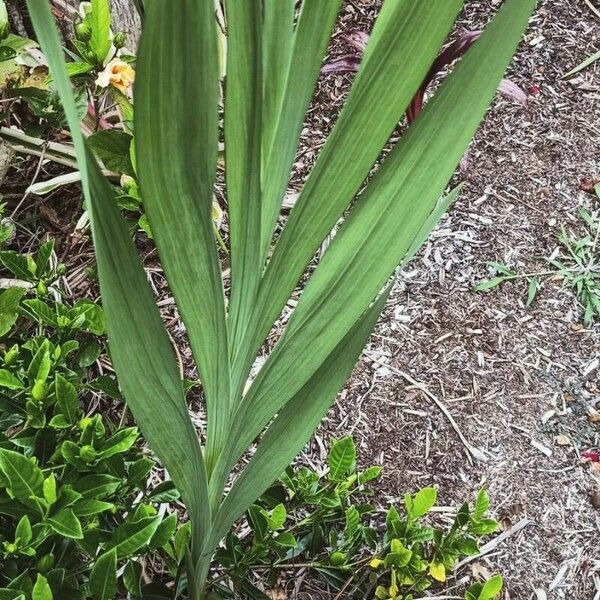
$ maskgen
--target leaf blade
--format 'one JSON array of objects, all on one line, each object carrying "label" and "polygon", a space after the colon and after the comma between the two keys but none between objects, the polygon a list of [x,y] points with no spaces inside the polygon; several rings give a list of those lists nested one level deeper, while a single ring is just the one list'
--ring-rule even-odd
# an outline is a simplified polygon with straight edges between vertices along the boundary
[{"label": "leaf blade", "polygon": [[[142,196],[166,276],[187,330],[208,403],[208,437],[205,461],[209,471],[223,444],[229,412],[219,405],[229,400],[228,348],[223,290],[212,221],[212,199],[217,160],[218,124],[218,58],[216,28],[212,0],[178,3],[153,2],[147,6],[139,53],[134,121],[137,141],[137,164]],[[170,44],[157,44],[156,39],[170,39]],[[188,101],[194,98],[202,98],[200,103]]]}]

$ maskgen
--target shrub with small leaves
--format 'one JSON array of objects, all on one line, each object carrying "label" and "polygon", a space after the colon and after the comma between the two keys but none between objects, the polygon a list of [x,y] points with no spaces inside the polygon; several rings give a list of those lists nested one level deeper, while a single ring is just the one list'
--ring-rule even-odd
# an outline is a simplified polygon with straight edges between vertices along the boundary
[{"label": "shrub with small leaves", "polygon": [[88,299],[70,304],[62,299],[60,281],[65,269],[56,263],[53,242],[46,242],[34,255],[5,250],[0,251],[0,262],[18,285],[0,293],[0,564],[0,598],[112,600],[118,587],[128,590],[132,598],[141,597],[143,578],[139,555],[161,555],[171,571],[167,578],[174,579],[189,533],[189,525],[179,529],[177,515],[158,507],[177,500],[179,496],[170,481],[156,484],[155,463],[140,447],[138,429],[121,424],[117,414],[101,414],[89,401],[100,392],[119,398],[117,381],[92,367],[104,352],[104,316],[101,307]]},{"label": "shrub with small leaves", "polygon": [[[367,598],[411,600],[433,585],[441,586],[461,557],[479,554],[478,540],[498,530],[498,523],[486,516],[489,505],[487,492],[479,491],[473,509],[466,503],[459,507],[451,527],[436,527],[424,521],[437,499],[436,489],[429,487],[405,496],[403,515],[394,505],[384,514],[367,500],[374,494],[370,486],[380,475],[381,467],[374,466],[363,470],[357,470],[355,445],[351,437],[333,442],[328,455],[328,473],[320,474],[306,467],[288,468],[279,481],[246,513],[246,527],[230,532],[215,557],[223,570],[213,587],[223,599],[237,597],[232,590],[251,598],[266,598],[258,584],[275,586],[281,573],[299,568],[309,568],[335,589],[344,593],[344,598]],[[472,585],[465,593],[468,600],[492,600],[502,588],[502,579],[498,576],[485,583]]]}]

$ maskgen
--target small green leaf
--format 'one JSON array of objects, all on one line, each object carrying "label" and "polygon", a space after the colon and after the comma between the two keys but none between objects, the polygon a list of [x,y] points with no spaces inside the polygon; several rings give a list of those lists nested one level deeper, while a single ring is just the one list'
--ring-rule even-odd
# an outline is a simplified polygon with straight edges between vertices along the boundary
[{"label": "small green leaf", "polygon": [[[136,461],[129,467],[128,476],[128,483],[132,485],[139,485],[143,483],[151,471],[154,465],[154,461],[146,457],[142,457]],[[145,485],[141,487],[145,487]]]},{"label": "small green leaf", "polygon": [[114,548],[100,556],[96,561],[90,575],[89,585],[94,600],[113,600],[117,591],[117,576],[116,572],[117,558],[116,550]]},{"label": "small green leaf", "polygon": [[2,387],[14,390],[21,390],[25,387],[21,381],[14,375],[9,371],[5,369],[0,369],[0,387]]},{"label": "small green leaf", "polygon": [[110,7],[109,0],[91,0],[91,11],[87,18],[89,24],[91,29],[91,38],[89,44],[99,63],[103,63],[107,57],[111,47],[110,30]]},{"label": "small green leaf", "polygon": [[55,391],[56,401],[61,414],[63,414],[67,419],[69,423],[73,423],[76,419],[78,415],[78,397],[77,388],[62,375],[57,373],[55,377]]},{"label": "small green leaf", "polygon": [[121,479],[110,475],[102,474],[84,476],[73,484],[73,489],[81,494],[83,498],[102,498],[112,495],[118,489],[121,484]]},{"label": "small green leaf", "polygon": [[17,319],[19,304],[26,292],[25,288],[15,287],[6,290],[0,294],[0,336],[3,336],[10,331]]},{"label": "small green leaf", "polygon": [[412,519],[416,519],[424,515],[434,506],[437,499],[437,490],[432,487],[428,487],[422,489],[415,495],[409,515]]},{"label": "small green leaf", "polygon": [[0,466],[9,483],[8,490],[12,497],[19,499],[27,499],[33,497],[41,498],[43,495],[43,487],[44,477],[41,470],[33,459],[28,458],[17,452],[0,448]]},{"label": "small green leaf", "polygon": [[39,381],[44,382],[47,380],[51,367],[50,344],[46,339],[44,344],[42,344],[36,352],[27,370],[27,374],[30,381]]},{"label": "small green leaf", "polygon": [[478,493],[476,498],[474,511],[473,512],[473,519],[480,520],[484,516],[488,509],[490,504],[488,492],[484,489],[481,489]]},{"label": "small green leaf", "polygon": [[32,538],[32,529],[30,521],[27,515],[24,515],[19,521],[16,528],[15,533],[15,543],[16,541],[20,547],[28,545]]},{"label": "small green leaf", "polygon": [[185,555],[187,547],[191,537],[191,523],[188,521],[178,529],[174,539],[174,546],[178,562],[182,561]]},{"label": "small green leaf", "polygon": [[112,171],[118,174],[125,174],[133,177],[135,175],[131,161],[130,154],[130,149],[133,138],[126,132],[116,129],[107,129],[93,134],[87,139],[92,149],[108,170]]},{"label": "small green leaf", "polygon": [[475,291],[488,291],[498,286],[507,281],[507,277],[495,277],[481,283],[476,286]]},{"label": "small green leaf", "polygon": [[105,459],[118,454],[125,452],[131,448],[138,438],[139,434],[137,428],[133,427],[125,428],[118,431],[108,439],[100,449],[99,453],[99,457]]},{"label": "small green leaf", "polygon": [[526,307],[531,306],[535,299],[539,290],[539,279],[535,276],[529,279],[527,299],[526,303]]},{"label": "small green leaf", "polygon": [[31,277],[28,267],[28,263],[26,257],[14,251],[0,251],[0,263],[1,263],[18,278],[28,281]]},{"label": "small green leaf", "polygon": [[115,504],[93,499],[82,499],[76,503],[73,508],[74,513],[79,517],[87,517],[109,511],[115,511]]},{"label": "small green leaf", "polygon": [[180,498],[180,494],[172,481],[168,480],[161,483],[152,490],[148,496],[148,500],[158,503],[170,503]]},{"label": "small green leaf", "polygon": [[114,548],[117,553],[117,558],[122,558],[134,554],[149,543],[156,531],[161,521],[160,517],[147,517],[132,523],[126,523],[117,528],[114,533],[108,544],[108,549]]},{"label": "small green leaf", "polygon": [[123,574],[123,582],[127,591],[135,598],[141,597],[142,566],[136,561],[129,561],[126,565]]},{"label": "small green leaf", "polygon": [[170,541],[175,533],[177,526],[177,514],[171,514],[161,522],[156,531],[150,540],[149,547],[152,551],[161,548]]},{"label": "small green leaf", "polygon": [[51,474],[44,480],[43,485],[43,496],[46,501],[50,506],[55,503],[57,499],[57,495],[56,490],[57,490],[55,474]]},{"label": "small green leaf", "polygon": [[456,540],[456,549],[462,554],[466,556],[475,556],[479,554],[479,548],[477,542],[474,538],[468,537],[463,537]]},{"label": "small green leaf", "polygon": [[287,518],[287,513],[286,509],[284,505],[280,503],[271,511],[263,511],[263,514],[266,519],[269,526],[272,531],[276,531],[282,528]]},{"label": "small green leaf", "polygon": [[361,485],[363,485],[379,477],[382,471],[382,467],[378,466],[373,466],[368,468],[364,471],[359,474],[358,480]]},{"label": "small green leaf", "polygon": [[328,458],[328,462],[330,470],[329,477],[332,481],[339,481],[345,478],[346,475],[354,469],[356,458],[356,450],[353,438],[349,436],[334,442],[331,447]]},{"label": "small green leaf", "polygon": [[38,573],[37,578],[35,584],[33,588],[32,596],[32,600],[53,600],[53,595],[47,580],[44,576]]},{"label": "small green leaf", "polygon": [[346,541],[350,541],[359,529],[360,525],[360,515],[356,507],[352,506],[347,508],[345,513],[346,519],[346,523],[344,531],[344,537]]},{"label": "small green leaf", "polygon": [[501,575],[495,575],[488,580],[483,587],[480,593],[478,600],[493,600],[501,592],[503,585],[503,579]]},{"label": "small green leaf", "polygon": [[66,508],[51,517],[48,517],[46,521],[55,532],[65,537],[73,539],[83,539],[83,534],[81,524],[79,520],[71,508]]},{"label": "small green leaf", "polygon": [[284,531],[272,539],[278,545],[287,548],[295,548],[298,543],[296,539],[292,533],[288,531]]}]

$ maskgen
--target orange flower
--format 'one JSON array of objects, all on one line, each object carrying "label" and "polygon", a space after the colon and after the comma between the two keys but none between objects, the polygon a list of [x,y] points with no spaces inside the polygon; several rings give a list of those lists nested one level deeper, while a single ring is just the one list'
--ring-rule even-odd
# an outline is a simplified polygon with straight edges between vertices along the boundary
[{"label": "orange flower", "polygon": [[129,95],[132,85],[135,80],[135,70],[127,63],[115,57],[108,63],[103,71],[97,76],[96,84],[100,87],[105,88],[112,85],[124,94]]}]

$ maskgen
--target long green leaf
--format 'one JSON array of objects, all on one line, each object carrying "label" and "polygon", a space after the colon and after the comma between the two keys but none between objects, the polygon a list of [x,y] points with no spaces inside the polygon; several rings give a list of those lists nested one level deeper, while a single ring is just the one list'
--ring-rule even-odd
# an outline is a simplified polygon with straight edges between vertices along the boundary
[{"label": "long green leaf", "polygon": [[358,318],[370,300],[409,251],[412,242],[427,220],[492,99],[496,88],[516,47],[535,4],[535,0],[508,0],[482,36],[448,78],[417,121],[408,129],[365,191],[309,281],[280,341],[258,375],[236,417],[237,458],[273,416],[309,379]]},{"label": "long green leaf", "polygon": [[223,289],[212,222],[212,202],[217,156],[218,130],[218,52],[213,0],[179,2],[150,2],[146,8],[144,28],[139,52],[134,121],[136,135],[137,163],[142,196],[166,276],[187,329],[191,347],[198,366],[207,403],[208,431],[206,462],[209,471],[224,442],[229,412],[229,365]]},{"label": "long green leaf", "polygon": [[91,33],[90,45],[100,62],[104,61],[106,58],[111,46],[110,29],[111,20],[109,0],[91,0],[91,17],[90,21]]},{"label": "long green leaf", "polygon": [[111,358],[117,372],[124,395],[146,440],[156,453],[181,492],[194,524],[194,547],[198,548],[210,525],[211,516],[208,506],[208,482],[198,438],[189,416],[175,358],[145,274],[125,225],[119,212],[109,185],[88,153],[81,133],[71,86],[67,76],[57,30],[47,0],[27,0],[29,13],[39,41],[48,60],[68,121],[78,159],[97,255],[100,284],[106,318]]},{"label": "long green leaf", "polygon": [[[246,337],[235,357],[233,371],[233,389],[241,389],[254,356],[314,253],[358,190],[422,82],[449,30],[462,4],[462,0],[450,0],[443,2],[415,2],[411,0],[387,0],[377,19],[362,64],[342,112],[301,193],[278,242],[262,282],[255,312]],[[287,138],[288,121],[282,119],[267,172],[264,194],[266,204],[271,204],[271,218],[277,214],[288,180],[297,138]],[[296,93],[295,77],[290,75],[288,93],[294,98]],[[286,156],[290,142],[294,144],[289,162]],[[287,106],[281,109],[286,116]],[[268,226],[270,236],[273,223]],[[295,43],[301,47],[299,39]]]},{"label": "long green leaf", "polygon": [[[341,0],[304,0],[302,6],[295,33],[285,81],[285,89],[274,112],[265,115],[265,151],[263,171],[263,187],[262,238],[263,250],[266,255],[273,231],[280,210],[282,199],[288,183],[305,114],[311,99],[325,51],[341,4]],[[287,15],[289,11],[288,0],[283,0],[284,7],[266,7],[267,11],[280,10]],[[285,39],[282,43],[281,53],[290,52]],[[278,4],[282,0],[271,0]],[[283,76],[280,68],[279,77]]]},{"label": "long green leaf", "polygon": [[224,501],[216,517],[211,545],[216,545],[236,519],[271,485],[307,442],[352,371],[370,335],[389,296],[392,287],[390,283],[383,292],[327,358],[316,373],[296,395],[290,400],[270,426],[247,467],[237,479]]},{"label": "long green leaf", "polygon": [[117,575],[116,571],[117,559],[116,549],[113,548],[99,557],[96,561],[90,575],[89,584],[94,600],[113,600],[117,591]]},{"label": "long green leaf", "polygon": [[563,78],[567,78],[572,76],[580,72],[588,67],[598,60],[600,59],[600,50],[590,56],[564,75],[563,74]]},{"label": "long green leaf", "polygon": [[293,49],[294,33],[295,0],[264,0],[263,5],[264,19],[262,41],[263,67],[263,107],[262,130],[262,169],[265,169],[265,163],[273,143],[274,133],[286,89]]},{"label": "long green leaf", "polygon": [[262,142],[261,130],[263,89],[262,68],[262,16],[261,3],[244,0],[225,0],[228,37],[225,113],[226,180],[230,230],[231,270],[231,299],[229,311],[229,331],[232,347],[242,336],[251,311],[262,272],[260,183]]}]

